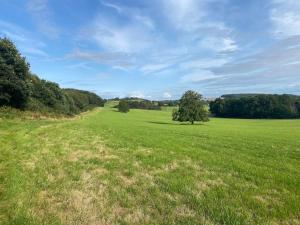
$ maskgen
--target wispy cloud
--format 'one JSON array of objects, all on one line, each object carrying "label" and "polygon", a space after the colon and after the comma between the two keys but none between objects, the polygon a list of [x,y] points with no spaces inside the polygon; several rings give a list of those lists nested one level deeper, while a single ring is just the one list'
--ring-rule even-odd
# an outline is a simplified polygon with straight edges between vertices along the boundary
[{"label": "wispy cloud", "polygon": [[77,49],[67,55],[66,56],[67,59],[72,59],[83,60],[87,62],[91,62],[95,63],[111,65],[112,66],[126,69],[131,66],[131,63],[130,58],[127,54],[119,52],[107,52],[102,53],[87,51]]},{"label": "wispy cloud", "polygon": [[300,34],[300,1],[296,0],[272,0],[272,7],[270,11],[270,18],[273,26],[272,28],[272,32],[278,37],[284,38],[289,36],[298,35]]},{"label": "wispy cloud", "polygon": [[17,45],[20,49],[22,53],[31,56],[43,57],[47,57],[48,55],[43,49],[44,46],[45,48],[45,43],[35,38],[33,34],[23,28],[16,25],[12,23],[0,20],[0,35],[3,36],[7,37],[13,40]]},{"label": "wispy cloud", "polygon": [[208,37],[200,41],[200,45],[203,49],[207,48],[219,53],[231,53],[236,51],[237,49],[238,51],[238,47],[234,40],[230,38],[228,38]]},{"label": "wispy cloud", "polygon": [[169,92],[164,92],[163,95],[164,98],[167,99],[171,99],[172,98],[172,94]]},{"label": "wispy cloud", "polygon": [[[208,7],[210,3],[215,1],[207,0],[203,1],[189,0],[180,1],[166,0],[162,1],[154,1],[154,4],[147,4],[148,10],[144,10],[143,13],[137,8],[122,5],[105,1],[101,1],[102,5],[113,10],[116,13],[112,16],[105,12],[101,12],[93,19],[92,23],[84,27],[80,33],[80,41],[94,41],[99,47],[99,52],[104,53],[122,52],[126,62],[130,57],[135,59],[130,61],[134,64],[134,68],[138,68],[141,74],[154,74],[175,66],[188,58],[195,61],[200,52],[204,50],[209,51],[213,54],[227,54],[235,51],[239,48],[231,35],[231,29],[226,26],[223,22],[211,18],[212,12]],[[170,30],[173,30],[175,38],[169,37],[165,32],[162,22],[158,18],[150,15],[154,10],[169,21]],[[82,58],[89,58],[100,62],[96,56],[89,57],[76,55]],[[123,21],[121,24],[119,20]],[[201,32],[205,30],[204,34]]]},{"label": "wispy cloud", "polygon": [[181,78],[183,82],[189,82],[196,83],[212,79],[216,78],[220,78],[220,76],[215,75],[212,71],[208,70],[196,70],[198,71],[188,74],[185,75]]},{"label": "wispy cloud", "polygon": [[145,74],[149,74],[160,71],[167,68],[171,66],[171,64],[166,63],[163,63],[159,64],[149,64],[141,67],[140,70],[142,72]]},{"label": "wispy cloud", "polygon": [[165,15],[170,21],[176,29],[184,30],[185,31],[194,31],[200,28],[205,16],[207,16],[207,2],[209,1],[185,0],[180,1],[174,0],[163,0],[162,2]]},{"label": "wispy cloud", "polygon": [[101,1],[101,4],[107,7],[117,11],[117,12],[121,14],[123,11],[123,9],[122,8],[115,4],[109,3],[111,2]]},{"label": "wispy cloud", "polygon": [[[85,70],[86,74],[90,74],[103,70],[103,76],[98,76],[99,80],[106,80],[108,87],[100,92],[126,96],[152,96],[152,98],[175,98],[185,89],[190,88],[198,90],[210,95],[216,95],[223,92],[234,92],[277,89],[282,91],[284,86],[289,90],[296,90],[299,78],[300,38],[300,3],[296,0],[267,0],[262,3],[258,0],[250,1],[214,0],[164,0],[142,1],[99,0],[90,2],[82,1],[73,1],[71,5],[57,1],[41,0],[27,0],[23,11],[18,9],[19,5],[12,3],[4,3],[7,8],[9,4],[19,10],[18,16],[31,14],[33,20],[22,23],[18,26],[0,20],[0,33],[13,39],[19,48],[30,57],[34,57],[46,64],[47,71],[51,71],[54,66],[49,67],[50,55],[57,54],[56,60],[62,60],[58,64],[77,76]],[[85,83],[83,78],[77,85],[96,89],[96,82],[90,80]],[[112,85],[109,80],[101,79],[107,77],[106,72],[115,74],[114,78],[116,82]],[[139,85],[137,90],[131,86],[135,81]],[[64,35],[61,30],[68,30],[71,35]],[[34,28],[31,32],[26,31],[25,27]],[[57,14],[66,9],[66,15]],[[60,38],[56,40],[47,40],[51,38]],[[43,38],[43,42],[39,42],[39,38]],[[38,33],[32,23],[38,28]],[[54,73],[60,69],[54,68]]]},{"label": "wispy cloud", "polygon": [[163,0],[164,9],[164,13],[171,23],[173,27],[178,31],[176,32],[182,32],[181,36],[187,36],[193,42],[198,42],[198,46],[201,48],[206,48],[218,52],[233,52],[237,50],[238,46],[232,36],[232,29],[225,25],[223,21],[213,19],[215,12],[210,9],[212,3],[218,2],[216,3],[220,5],[227,3],[223,0],[216,1],[214,0],[205,0],[201,1],[195,0],[184,0],[180,1],[172,0]]},{"label": "wispy cloud", "polygon": [[201,58],[203,59],[191,60],[188,61],[180,63],[180,67],[184,69],[208,69],[213,68],[220,67],[224,65],[229,62],[229,59],[227,58]]},{"label": "wispy cloud", "polygon": [[48,4],[48,0],[28,0],[27,3],[27,9],[28,11],[32,16],[37,25],[38,29],[47,37],[55,39],[59,37],[60,33],[60,31],[55,23],[53,22],[52,17],[52,13],[50,9]]},{"label": "wispy cloud", "polygon": [[139,91],[132,91],[134,92],[130,92],[128,96],[130,97],[143,98],[147,98],[145,97],[150,98],[151,98],[151,96],[147,96],[143,93],[145,92]]},{"label": "wispy cloud", "polygon": [[182,77],[182,80],[186,82],[197,83],[199,88],[204,88],[208,93],[215,89],[230,92],[242,92],[245,90],[261,91],[266,90],[281,90],[284,84],[287,91],[292,92],[288,85],[292,85],[300,79],[300,73],[299,75],[300,66],[297,62],[300,57],[300,53],[299,48],[291,48],[291,46],[297,46],[300,42],[300,36],[295,36],[284,40],[283,40],[258,54],[253,55],[237,60],[225,63],[216,61],[215,66],[202,71],[197,71],[196,73],[188,74]]},{"label": "wispy cloud", "polygon": [[151,35],[150,31],[146,27],[141,24],[137,22],[130,23],[126,25],[122,25],[114,23],[108,18],[102,15],[98,15],[88,30],[85,30],[92,39],[97,43],[99,47],[106,51],[116,51],[130,53],[136,53],[145,50],[149,49],[154,43],[156,38]]}]

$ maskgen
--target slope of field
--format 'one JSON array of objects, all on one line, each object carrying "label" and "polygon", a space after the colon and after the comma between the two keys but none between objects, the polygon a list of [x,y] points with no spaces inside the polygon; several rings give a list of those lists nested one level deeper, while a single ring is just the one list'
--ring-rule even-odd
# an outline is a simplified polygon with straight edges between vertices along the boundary
[{"label": "slope of field", "polygon": [[236,225],[253,224],[270,225],[300,225],[300,120],[262,120],[212,119],[209,123],[190,125],[171,122],[171,111],[152,111],[132,110],[126,114],[120,113],[109,107],[93,111],[74,119],[46,120],[0,119],[0,224],[65,224],[69,225],[80,224],[90,225],[107,224],[194,224],[213,225],[217,224]]}]

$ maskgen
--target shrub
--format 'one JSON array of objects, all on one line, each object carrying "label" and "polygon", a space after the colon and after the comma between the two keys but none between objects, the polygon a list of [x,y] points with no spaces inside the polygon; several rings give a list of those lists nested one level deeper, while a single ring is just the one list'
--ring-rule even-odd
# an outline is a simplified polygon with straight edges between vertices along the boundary
[{"label": "shrub", "polygon": [[121,113],[122,112],[126,113],[129,112],[130,108],[129,110],[129,105],[127,101],[123,100],[122,100],[119,102],[118,109]]}]

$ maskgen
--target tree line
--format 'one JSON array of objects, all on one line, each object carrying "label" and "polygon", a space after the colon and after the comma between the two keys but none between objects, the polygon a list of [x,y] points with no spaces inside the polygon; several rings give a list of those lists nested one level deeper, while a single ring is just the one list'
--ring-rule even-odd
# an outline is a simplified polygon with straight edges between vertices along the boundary
[{"label": "tree line", "polygon": [[256,95],[227,95],[210,102],[210,110],[212,114],[218,117],[241,118],[272,118],[276,119],[291,118],[300,118],[300,97],[293,95],[275,95],[260,94]]},{"label": "tree line", "polygon": [[103,106],[105,102],[102,98],[91,92],[72,89],[61,89],[57,83],[44,80],[35,75],[30,72],[30,65],[22,55],[19,52],[13,42],[6,38],[0,38],[0,106],[10,106],[16,108],[37,111],[53,112],[67,114],[75,114],[96,106]]},{"label": "tree line", "polygon": [[[152,101],[144,99],[134,98],[125,98],[121,99],[117,99],[119,100],[119,104],[115,107],[117,108],[120,109],[126,108],[131,109],[136,109],[153,110],[161,110],[161,104],[159,104],[159,101]],[[123,110],[119,110],[121,111]]]}]

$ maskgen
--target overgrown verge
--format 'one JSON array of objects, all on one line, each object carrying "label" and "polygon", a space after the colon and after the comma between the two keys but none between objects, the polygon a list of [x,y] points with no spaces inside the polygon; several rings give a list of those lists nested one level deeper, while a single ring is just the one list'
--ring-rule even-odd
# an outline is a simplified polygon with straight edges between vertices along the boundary
[{"label": "overgrown verge", "polygon": [[19,120],[28,119],[38,120],[41,119],[59,119],[68,118],[72,118],[75,116],[52,112],[46,111],[43,112],[39,111],[22,110],[10,107],[4,106],[2,107],[0,107],[0,120],[3,119],[9,120],[16,119],[21,119]]}]

